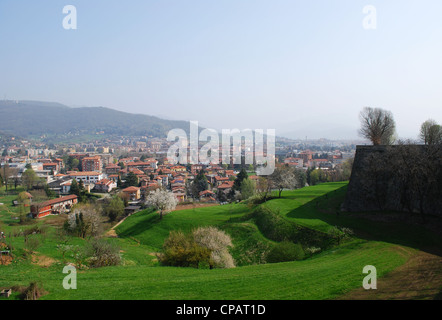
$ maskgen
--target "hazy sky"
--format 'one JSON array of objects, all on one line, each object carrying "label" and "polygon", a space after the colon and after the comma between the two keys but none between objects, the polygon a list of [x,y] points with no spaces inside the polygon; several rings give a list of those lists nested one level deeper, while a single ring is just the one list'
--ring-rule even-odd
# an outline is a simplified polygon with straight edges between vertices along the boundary
[{"label": "hazy sky", "polygon": [[[132,0],[126,1],[104,0],[0,0],[0,99],[36,100],[51,101],[77,106],[103,106],[129,112],[156,115],[171,119],[196,120],[208,128],[276,128],[278,135],[290,135],[301,138],[357,138],[358,114],[364,106],[380,107],[393,111],[400,137],[416,137],[421,123],[431,117],[442,123],[442,1],[370,0],[198,0]],[[78,30],[64,30],[62,23],[65,16],[62,11],[65,4],[77,7]],[[377,11],[377,30],[365,30],[363,7],[373,5]]]}]

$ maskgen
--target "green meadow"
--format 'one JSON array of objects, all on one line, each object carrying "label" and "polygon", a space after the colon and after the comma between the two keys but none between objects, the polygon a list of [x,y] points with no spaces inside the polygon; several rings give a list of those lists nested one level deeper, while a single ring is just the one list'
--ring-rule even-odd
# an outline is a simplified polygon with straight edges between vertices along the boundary
[{"label": "green meadow", "polygon": [[[153,299],[178,300],[209,299],[213,300],[233,299],[267,300],[280,299],[334,299],[361,287],[364,276],[362,272],[365,265],[374,265],[381,280],[406,263],[414,253],[427,248],[442,248],[440,237],[419,226],[411,226],[406,224],[379,222],[365,219],[358,214],[341,213],[340,207],[346,192],[347,182],[339,183],[327,183],[291,191],[284,191],[281,198],[276,198],[260,205],[241,203],[176,211],[166,215],[161,221],[157,213],[147,210],[132,215],[116,228],[118,238],[110,239],[120,246],[123,262],[120,266],[83,270],[79,270],[77,276],[77,290],[65,290],[62,285],[64,264],[62,254],[55,248],[61,240],[57,233],[64,217],[52,217],[33,222],[39,225],[45,224],[49,226],[35,255],[38,259],[25,255],[23,236],[12,237],[15,259],[10,265],[0,267],[0,288],[28,285],[32,280],[41,283],[46,293],[41,299]],[[234,246],[231,251],[238,267],[231,269],[201,269],[168,267],[160,266],[154,254],[160,252],[164,241],[172,230],[190,231],[197,227],[211,225],[223,230],[231,236]],[[355,234],[338,245],[331,245],[303,260],[283,263],[264,263],[263,256],[278,241],[268,236],[268,228],[259,223],[254,212],[260,208],[268,208],[277,215],[282,225],[290,225],[320,236],[325,234],[334,226],[350,228]],[[12,217],[19,209],[10,205],[14,195],[0,196],[0,203],[5,203],[0,208],[0,228],[7,233],[31,227],[18,225]],[[73,238],[71,244],[82,245],[85,240]]]}]

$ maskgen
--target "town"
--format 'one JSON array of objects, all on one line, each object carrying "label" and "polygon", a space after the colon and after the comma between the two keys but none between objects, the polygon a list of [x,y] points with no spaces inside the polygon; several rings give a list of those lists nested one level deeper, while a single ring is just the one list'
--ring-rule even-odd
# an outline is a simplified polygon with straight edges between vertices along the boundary
[{"label": "town", "polygon": [[[197,203],[204,204],[233,202],[240,196],[235,191],[235,181],[242,170],[246,172],[249,179],[258,183],[260,178],[256,173],[256,165],[234,164],[232,159],[230,164],[213,163],[203,163],[183,165],[170,163],[166,153],[172,144],[165,139],[141,137],[135,138],[123,138],[117,141],[74,144],[67,146],[46,145],[42,143],[32,143],[26,140],[16,140],[13,136],[3,140],[1,160],[2,167],[1,176],[7,188],[15,188],[19,185],[27,185],[27,190],[46,190],[46,194],[39,193],[39,199],[33,199],[29,214],[34,218],[41,218],[51,214],[67,213],[72,205],[76,203],[78,191],[72,189],[72,184],[77,184],[89,194],[100,198],[118,195],[125,200],[127,213],[141,209],[148,193],[160,188],[172,192],[180,204]],[[354,156],[354,145],[342,145],[334,149],[330,146],[331,142],[321,141],[311,145],[282,140],[277,148],[276,162],[278,167],[285,167],[297,171],[303,178],[298,180],[303,186],[323,182],[344,181],[348,179],[351,171],[351,161]],[[208,182],[194,187],[194,181],[201,178]]]}]

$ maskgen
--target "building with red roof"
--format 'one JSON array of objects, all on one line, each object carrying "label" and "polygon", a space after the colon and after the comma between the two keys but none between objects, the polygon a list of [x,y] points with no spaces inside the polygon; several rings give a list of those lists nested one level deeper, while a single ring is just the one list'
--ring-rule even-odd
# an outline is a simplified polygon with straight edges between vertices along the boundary
[{"label": "building with red roof", "polygon": [[40,203],[31,205],[31,213],[34,218],[41,218],[53,214],[57,214],[68,213],[74,204],[78,203],[78,197],[75,195],[68,195],[70,196],[61,197],[56,199],[50,200]]}]

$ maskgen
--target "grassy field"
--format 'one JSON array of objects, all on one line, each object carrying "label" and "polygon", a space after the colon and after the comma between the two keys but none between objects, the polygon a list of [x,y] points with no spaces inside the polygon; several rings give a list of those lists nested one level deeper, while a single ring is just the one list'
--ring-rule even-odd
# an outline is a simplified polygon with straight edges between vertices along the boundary
[{"label": "grassy field", "polygon": [[[244,203],[176,211],[166,215],[161,221],[155,212],[145,211],[132,215],[116,228],[119,238],[112,240],[117,242],[121,249],[124,261],[121,266],[78,271],[78,290],[64,290],[62,286],[64,263],[60,252],[55,249],[60,240],[55,229],[62,224],[64,217],[51,217],[35,223],[51,225],[36,253],[30,257],[24,256],[23,237],[17,236],[12,239],[17,258],[9,266],[0,266],[0,288],[27,284],[31,281],[39,281],[47,292],[41,299],[164,299],[168,300],[211,299],[242,299],[261,300],[284,299],[334,299],[347,295],[361,287],[363,277],[362,270],[365,265],[376,265],[379,278],[388,277],[392,272],[405,264],[420,250],[428,248],[442,248],[442,240],[422,227],[396,223],[384,223],[361,219],[358,215],[339,212],[346,190],[347,183],[329,183],[292,191],[283,191],[281,199],[274,199],[264,204],[280,215],[283,219],[295,225],[325,233],[333,226],[345,226],[353,229],[356,235],[342,244],[331,248],[302,261],[272,264],[261,264],[263,255],[275,242],[265,237],[251,215],[252,208]],[[155,253],[160,251],[164,240],[171,230],[189,231],[197,227],[214,225],[230,234],[235,246],[231,252],[239,267],[232,269],[203,269],[160,267],[155,258]],[[0,227],[7,232],[30,226],[11,226],[13,211],[8,205],[0,208]],[[0,202],[10,204],[14,196],[0,196]],[[74,237],[71,244],[83,245],[85,241]]]}]

